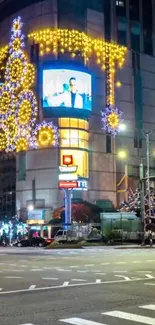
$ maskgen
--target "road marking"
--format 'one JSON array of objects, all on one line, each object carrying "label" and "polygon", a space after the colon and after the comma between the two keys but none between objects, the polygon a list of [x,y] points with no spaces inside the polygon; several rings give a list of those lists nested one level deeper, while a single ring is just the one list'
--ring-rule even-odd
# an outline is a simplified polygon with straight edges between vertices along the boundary
[{"label": "road marking", "polygon": [[119,261],[121,262],[116,262],[116,264],[126,264],[128,262],[123,262]]},{"label": "road marking", "polygon": [[139,306],[139,308],[142,308],[150,310],[155,310],[155,305],[145,305],[143,306]]},{"label": "road marking", "polygon": [[105,324],[93,321],[85,320],[86,319],[76,318],[77,317],[73,318],[59,320],[62,322],[74,325],[105,325]]},{"label": "road marking", "polygon": [[146,260],[145,262],[151,263],[155,261],[153,260]]},{"label": "road marking", "polygon": [[150,279],[154,278],[153,277],[153,276],[149,274],[146,274],[144,275]]},{"label": "road marking", "polygon": [[128,273],[128,271],[124,270],[118,270],[114,271],[111,272],[115,273]]},{"label": "road marking", "polygon": [[94,264],[86,264],[83,266],[87,267],[90,266],[94,266]]},{"label": "road marking", "polygon": [[23,277],[17,276],[4,276],[4,278],[9,279],[23,279]]},{"label": "road marking", "polygon": [[110,263],[108,262],[104,263],[101,263],[101,265],[110,265]]},{"label": "road marking", "polygon": [[20,324],[23,325],[35,325],[31,323],[26,323],[28,324]]},{"label": "road marking", "polygon": [[29,271],[35,272],[39,271],[43,271],[43,269],[39,268],[37,269],[32,269]]},{"label": "road marking", "polygon": [[56,271],[63,272],[72,272],[72,270],[64,269],[58,268],[60,269],[56,269]]},{"label": "road marking", "polygon": [[130,281],[131,279],[128,277],[121,275],[114,275],[117,277],[121,277],[125,279],[126,281]]},{"label": "road marking", "polygon": [[155,283],[144,283],[144,285],[146,285],[155,286]]},{"label": "road marking", "polygon": [[101,283],[101,279],[96,279],[96,283]]},{"label": "road marking", "polygon": [[88,280],[80,279],[72,279],[71,281],[84,282]]},{"label": "road marking", "polygon": [[[144,281],[147,279],[145,278],[137,278],[135,279],[130,279],[130,281],[127,281],[123,279],[120,280],[102,281],[101,284],[108,284],[121,283],[136,282],[140,281]],[[63,285],[60,285],[56,286],[52,286],[36,288],[35,287],[34,291],[45,291],[54,289],[60,289],[64,287]],[[28,289],[21,289],[17,290],[7,291],[0,292],[0,296],[1,295],[16,293],[22,293],[27,292],[30,290]],[[96,285],[96,282],[85,282],[87,283],[70,284],[69,283],[68,288],[70,287],[87,286],[91,286]],[[154,278],[155,280],[155,277]],[[149,279],[148,280],[149,282]]]},{"label": "road marking", "polygon": [[58,278],[56,278],[45,277],[41,279],[45,280],[58,280]]},{"label": "road marking", "polygon": [[31,285],[28,290],[34,290],[36,287],[36,285]]},{"label": "road marking", "polygon": [[98,275],[106,275],[106,273],[95,273]]},{"label": "road marking", "polygon": [[69,282],[67,281],[65,281],[62,286],[65,287],[63,286],[68,286],[69,284]]},{"label": "road marking", "polygon": [[141,263],[141,261],[140,261],[134,260],[136,261],[132,261],[132,263],[136,264],[137,263]]},{"label": "road marking", "polygon": [[76,271],[79,273],[88,273],[88,269],[87,271],[81,270]]},{"label": "road marking", "polygon": [[135,314],[129,313],[118,311],[113,311],[109,312],[101,313],[104,315],[110,316],[126,320],[128,320],[141,323],[151,325],[155,325],[155,318],[148,317],[144,316],[142,316]]},{"label": "road marking", "polygon": [[80,266],[68,266],[71,268],[78,268]]},{"label": "road marking", "polygon": [[[10,269],[7,271],[16,272],[24,272],[24,270],[14,269]],[[5,271],[6,273],[6,270]]]}]

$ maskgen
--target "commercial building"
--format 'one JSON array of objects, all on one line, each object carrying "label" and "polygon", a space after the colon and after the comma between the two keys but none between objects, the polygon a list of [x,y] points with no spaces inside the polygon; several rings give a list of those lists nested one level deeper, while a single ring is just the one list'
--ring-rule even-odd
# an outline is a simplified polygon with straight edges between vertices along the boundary
[{"label": "commercial building", "polygon": [[[121,200],[123,196],[117,197],[117,186],[125,171],[125,162],[117,159],[117,152],[122,149],[127,151],[128,176],[130,177],[132,186],[136,186],[139,172],[139,156],[145,156],[146,147],[141,130],[152,130],[155,126],[154,120],[155,114],[155,45],[153,35],[155,31],[155,1],[147,0],[98,1],[54,0],[35,1],[24,0],[18,3],[17,1],[6,0],[0,3],[0,42],[2,47],[9,42],[11,25],[14,18],[20,16],[24,24],[23,31],[26,36],[26,51],[37,72],[37,76],[34,91],[37,97],[39,112],[37,117],[40,122],[44,120],[53,122],[59,128],[59,146],[43,148],[36,150],[31,149],[17,154],[16,164],[16,211],[21,217],[25,216],[29,205],[35,204],[35,209],[45,210],[46,219],[50,219],[52,211],[63,204],[63,192],[58,189],[58,175],[63,155],[69,154],[73,155],[74,164],[78,166],[78,174],[81,190],[73,191],[73,198],[82,198],[93,203],[98,202],[104,206],[117,206],[117,200]],[[80,96],[75,112],[64,108],[71,105],[63,102],[63,109],[56,103],[47,104],[47,99],[43,91],[43,79],[48,71],[53,71],[57,68],[57,72],[52,74],[53,78],[50,91],[54,93],[61,77],[63,81],[63,86],[67,88],[66,77],[62,78],[62,72],[68,70],[68,79],[73,77],[80,80],[79,87],[84,87],[83,94],[87,95],[87,100],[82,96],[83,104],[80,104]],[[127,127],[124,133],[113,137],[105,132],[101,120],[101,112],[108,104],[114,104],[124,113],[123,117]],[[155,133],[151,135],[150,150],[154,148]],[[104,44],[98,43],[98,39],[105,40]],[[154,165],[151,159],[152,174]],[[114,67],[110,64],[114,58]],[[113,47],[113,42],[119,44]],[[115,74],[110,70],[115,68]],[[128,49],[126,53],[124,46]]]}]

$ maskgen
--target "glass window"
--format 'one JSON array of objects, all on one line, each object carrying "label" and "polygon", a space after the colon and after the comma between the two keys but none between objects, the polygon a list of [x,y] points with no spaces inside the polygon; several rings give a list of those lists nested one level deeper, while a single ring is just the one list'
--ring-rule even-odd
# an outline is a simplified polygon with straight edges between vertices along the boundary
[{"label": "glass window", "polygon": [[87,121],[85,121],[85,130],[89,130],[89,122]]},{"label": "glass window", "polygon": [[61,128],[60,133],[60,146],[63,147],[74,147],[88,149],[89,145],[88,143],[89,137],[89,136],[88,132],[80,130],[74,129],[66,129],[62,130]]},{"label": "glass window", "polygon": [[106,151],[107,153],[111,153],[112,152],[111,147],[111,136],[107,134],[106,139]]},{"label": "glass window", "polygon": [[118,30],[117,33],[117,40],[120,45],[127,45],[127,35],[126,31],[124,31]]},{"label": "glass window", "polygon": [[116,0],[116,14],[117,16],[121,16],[126,17],[126,0]]},{"label": "glass window", "polygon": [[62,127],[69,127],[69,118],[59,118],[59,126]]},{"label": "glass window", "polygon": [[71,119],[70,120],[70,127],[77,128],[78,128],[78,119],[73,118]]},{"label": "glass window", "polygon": [[88,178],[89,174],[88,167],[88,153],[87,151],[76,149],[78,150],[68,150],[62,149],[64,150],[60,150],[60,163],[62,166],[63,160],[63,155],[72,155],[73,157],[73,164],[78,166],[77,173],[79,177],[81,177]]},{"label": "glass window", "polygon": [[18,181],[25,181],[26,179],[26,156],[25,152],[23,152],[19,153],[18,163],[19,165],[18,177]]},{"label": "glass window", "polygon": [[139,0],[129,0],[130,17],[131,20],[135,21],[139,20]]},{"label": "glass window", "polygon": [[152,4],[152,0],[143,0],[142,2],[142,6],[143,24],[143,28],[144,46],[144,53],[148,54],[149,55],[153,55],[153,23],[152,10],[153,12]]},{"label": "glass window", "polygon": [[69,147],[70,145],[70,137],[69,128],[68,130],[64,129],[66,130],[60,130],[60,146],[65,147]]}]

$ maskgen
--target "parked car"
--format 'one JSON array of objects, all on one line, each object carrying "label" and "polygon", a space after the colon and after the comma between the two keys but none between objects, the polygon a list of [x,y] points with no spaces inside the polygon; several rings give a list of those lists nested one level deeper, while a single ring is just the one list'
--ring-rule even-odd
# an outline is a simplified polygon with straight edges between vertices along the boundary
[{"label": "parked car", "polygon": [[48,245],[52,242],[52,239],[47,239],[39,237],[37,238],[27,239],[19,241],[14,245],[20,247],[36,246],[40,247],[44,247]]}]

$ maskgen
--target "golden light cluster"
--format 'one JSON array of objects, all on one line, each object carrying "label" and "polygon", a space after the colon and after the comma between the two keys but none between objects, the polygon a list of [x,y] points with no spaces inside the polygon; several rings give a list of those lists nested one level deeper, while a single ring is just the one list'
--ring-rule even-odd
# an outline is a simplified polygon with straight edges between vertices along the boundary
[{"label": "golden light cluster", "polygon": [[26,71],[24,75],[24,79],[23,80],[22,85],[24,88],[25,89],[30,89],[33,85],[35,81],[35,70],[34,66],[30,63],[29,62],[26,66]]},{"label": "golden light cluster", "polygon": [[20,49],[21,45],[21,41],[19,37],[18,37],[14,39],[12,43],[12,47],[13,51],[18,51]]},{"label": "golden light cluster", "polygon": [[108,117],[107,119],[108,121],[109,126],[113,129],[116,129],[118,126],[120,122],[118,114],[114,112],[112,112]]},{"label": "golden light cluster", "polygon": [[16,151],[18,152],[22,151],[26,151],[28,148],[28,141],[23,137],[19,138],[16,142]]},{"label": "golden light cluster", "polygon": [[29,123],[30,122],[31,114],[32,107],[30,101],[26,99],[24,99],[21,103],[19,107],[18,116],[18,120],[20,124],[21,125],[25,125]]},{"label": "golden light cluster", "polygon": [[9,46],[7,45],[1,48],[0,49],[0,66],[6,58],[8,54],[9,48]]},{"label": "golden light cluster", "polygon": [[11,97],[8,91],[3,91],[5,92],[2,92],[0,99],[0,113],[1,115],[5,114],[9,111],[11,102]]},{"label": "golden light cluster", "polygon": [[115,101],[115,86],[114,79],[116,68],[116,63],[119,68],[123,66],[125,59],[125,55],[127,51],[126,47],[116,44],[107,42],[102,39],[95,39],[82,32],[76,30],[60,29],[54,30],[48,29],[32,32],[28,36],[30,40],[40,45],[40,56],[51,53],[57,54],[59,52],[63,53],[70,52],[73,58],[80,53],[83,56],[85,64],[89,61],[94,53],[96,57],[96,63],[101,65],[101,69],[105,71],[106,67],[108,71],[107,76],[107,84],[108,90],[107,101],[107,105],[113,105]]},{"label": "golden light cluster", "polygon": [[1,151],[5,149],[7,145],[7,138],[5,133],[3,129],[1,127],[0,130],[0,149]]},{"label": "golden light cluster", "polygon": [[54,141],[54,137],[53,130],[47,126],[45,127],[40,128],[40,130],[38,130],[37,141],[38,147],[47,147],[52,145]]},{"label": "golden light cluster", "polygon": [[15,58],[10,65],[10,81],[13,83],[20,82],[20,80],[21,80],[23,76],[23,72],[24,68],[23,63],[20,58]]}]

